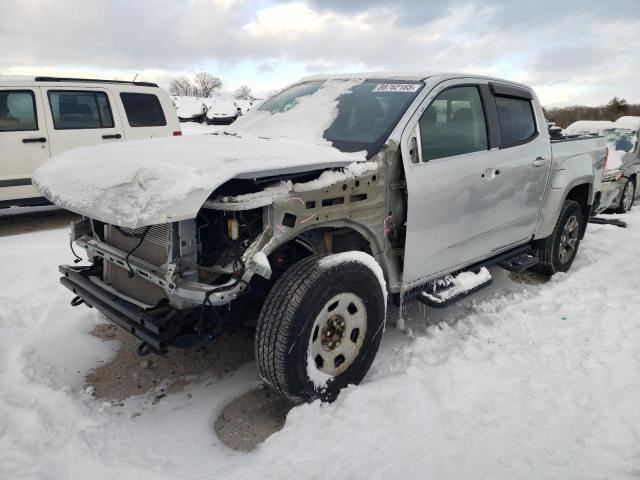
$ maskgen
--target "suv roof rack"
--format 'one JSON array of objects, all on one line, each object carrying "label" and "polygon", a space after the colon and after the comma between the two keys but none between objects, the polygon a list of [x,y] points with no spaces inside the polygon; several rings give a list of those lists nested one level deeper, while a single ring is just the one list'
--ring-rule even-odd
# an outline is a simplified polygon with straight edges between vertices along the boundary
[{"label": "suv roof rack", "polygon": [[140,86],[150,87],[154,87],[158,88],[157,83],[147,82],[126,81],[118,80],[90,79],[82,78],[58,77],[40,76],[34,77],[34,81],[39,82],[70,82],[103,83],[126,84]]}]

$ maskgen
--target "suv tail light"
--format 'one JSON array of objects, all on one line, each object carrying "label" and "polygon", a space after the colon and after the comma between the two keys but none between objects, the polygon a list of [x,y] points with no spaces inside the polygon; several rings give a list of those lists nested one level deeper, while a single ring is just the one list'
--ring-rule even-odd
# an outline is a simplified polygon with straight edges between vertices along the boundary
[{"label": "suv tail light", "polygon": [[175,136],[182,136],[182,131],[178,130],[177,131],[173,131],[172,135]]},{"label": "suv tail light", "polygon": [[607,147],[606,146],[605,151],[604,165],[602,178],[604,179],[607,169],[608,158],[609,154],[609,148]]}]

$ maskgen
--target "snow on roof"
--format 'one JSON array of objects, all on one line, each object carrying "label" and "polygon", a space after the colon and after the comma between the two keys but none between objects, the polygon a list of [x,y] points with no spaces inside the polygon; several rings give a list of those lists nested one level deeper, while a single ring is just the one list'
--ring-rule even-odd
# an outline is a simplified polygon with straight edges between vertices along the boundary
[{"label": "snow on roof", "polygon": [[583,133],[590,133],[599,134],[603,129],[607,128],[611,128],[616,126],[614,122],[607,121],[581,120],[575,122],[568,126],[565,130],[565,134],[569,135],[573,135]]},{"label": "snow on roof", "polygon": [[640,129],[640,116],[622,116],[615,121],[616,126],[633,130],[637,130]]}]

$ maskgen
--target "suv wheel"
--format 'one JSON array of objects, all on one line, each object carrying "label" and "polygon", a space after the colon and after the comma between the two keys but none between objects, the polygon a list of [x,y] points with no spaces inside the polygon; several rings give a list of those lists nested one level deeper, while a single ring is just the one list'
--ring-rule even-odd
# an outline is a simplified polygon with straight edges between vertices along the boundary
[{"label": "suv wheel", "polygon": [[571,200],[566,200],[562,208],[553,233],[545,239],[539,241],[534,244],[540,261],[532,270],[548,275],[552,275],[557,272],[565,272],[569,270],[576,256],[584,229],[584,219],[581,207],[578,202]]},{"label": "suv wheel", "polygon": [[635,194],[635,183],[634,179],[628,179],[621,193],[620,201],[618,207],[613,212],[621,214],[628,212],[632,208],[634,200]]},{"label": "suv wheel", "polygon": [[308,257],[295,264],[280,277],[267,297],[259,316],[255,340],[255,354],[261,376],[276,391],[297,403],[316,400],[334,401],[343,387],[360,383],[369,369],[377,351],[383,334],[386,311],[385,295],[378,277],[382,271],[375,272],[372,257],[361,252],[348,252],[344,254]]}]

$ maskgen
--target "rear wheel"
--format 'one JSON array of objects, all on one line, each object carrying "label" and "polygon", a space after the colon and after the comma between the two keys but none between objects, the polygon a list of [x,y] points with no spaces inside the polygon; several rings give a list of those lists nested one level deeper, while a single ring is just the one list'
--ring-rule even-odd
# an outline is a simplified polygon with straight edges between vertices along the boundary
[{"label": "rear wheel", "polygon": [[627,180],[621,194],[620,201],[618,207],[613,212],[621,214],[628,212],[632,208],[635,195],[635,180],[631,178]]},{"label": "rear wheel", "polygon": [[333,401],[345,386],[360,383],[369,369],[377,351],[383,333],[386,309],[385,296],[374,263],[372,257],[360,252],[348,252],[344,254],[308,257],[295,264],[278,280],[269,294],[259,316],[255,340],[255,353],[261,376],[275,390],[296,403],[316,400]]},{"label": "rear wheel", "polygon": [[569,270],[574,260],[578,250],[584,226],[584,219],[582,209],[578,202],[571,200],[566,200],[561,211],[553,232],[548,238],[536,242],[535,246],[538,257],[540,261],[532,270],[549,275],[552,275],[557,272],[565,272]]}]

